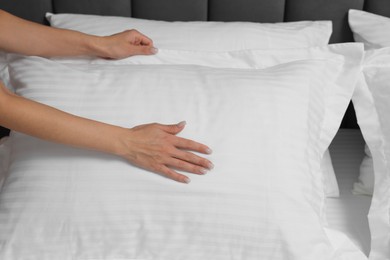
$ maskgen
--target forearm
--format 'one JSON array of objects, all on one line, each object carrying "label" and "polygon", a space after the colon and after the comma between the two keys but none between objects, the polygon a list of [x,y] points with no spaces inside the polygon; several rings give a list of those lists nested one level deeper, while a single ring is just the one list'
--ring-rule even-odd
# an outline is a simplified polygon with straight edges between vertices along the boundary
[{"label": "forearm", "polygon": [[38,24],[18,18],[4,11],[0,10],[0,49],[10,52],[47,57],[58,56],[76,56],[81,55],[100,56],[99,41],[101,41],[100,37],[89,35],[74,31],[54,28]]},{"label": "forearm", "polygon": [[96,150],[120,156],[138,166],[163,175],[180,182],[188,183],[190,179],[184,175],[177,173],[173,168],[197,174],[205,174],[208,170],[213,168],[213,164],[207,160],[185,150],[190,150],[207,154],[211,153],[211,149],[202,144],[175,136],[185,127],[183,123],[172,125],[149,124],[139,126],[129,129],[119,127],[75,116],[56,109],[18,96],[6,90],[0,81],[0,125],[7,127],[14,130],[46,140],[77,147]]},{"label": "forearm", "polygon": [[53,108],[18,96],[8,92],[1,86],[0,101],[0,125],[11,129],[49,141],[84,148],[91,149],[114,154],[117,154],[119,135],[128,129],[122,128],[83,118],[72,115]]}]

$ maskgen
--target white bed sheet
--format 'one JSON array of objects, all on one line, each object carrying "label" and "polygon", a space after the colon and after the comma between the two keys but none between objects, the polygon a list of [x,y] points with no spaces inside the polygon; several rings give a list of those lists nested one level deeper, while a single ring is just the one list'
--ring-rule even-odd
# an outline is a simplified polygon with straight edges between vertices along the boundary
[{"label": "white bed sheet", "polygon": [[370,231],[367,216],[371,201],[371,196],[357,195],[352,194],[353,185],[356,181],[359,175],[359,167],[364,155],[364,141],[360,131],[356,129],[340,129],[330,147],[330,152],[340,191],[340,198],[327,198],[326,216],[330,227],[337,230],[341,231],[347,235],[354,243],[358,247],[368,256],[370,249]]}]

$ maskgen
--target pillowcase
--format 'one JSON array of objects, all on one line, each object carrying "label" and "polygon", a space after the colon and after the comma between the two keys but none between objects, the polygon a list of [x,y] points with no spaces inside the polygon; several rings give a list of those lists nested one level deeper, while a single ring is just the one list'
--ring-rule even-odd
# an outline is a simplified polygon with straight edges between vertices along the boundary
[{"label": "pillowcase", "polygon": [[[354,35],[355,41],[364,43],[366,49],[375,49],[390,46],[390,35],[384,32],[390,31],[390,18],[359,10],[349,10],[349,23]],[[365,150],[366,154],[362,162],[358,182],[354,186],[353,192],[356,194],[371,195],[373,194],[374,184],[374,171],[373,160],[369,149],[366,145]]]},{"label": "pillowcase", "polygon": [[[170,50],[160,49],[156,55],[146,56],[135,56],[120,60],[108,60],[92,58],[81,58],[77,59],[73,58],[69,59],[70,58],[55,59],[64,62],[90,63],[95,64],[190,64],[208,66],[220,68],[262,68],[270,63],[282,63],[302,58],[315,57],[325,57],[330,55],[334,52],[339,53],[347,52],[349,43],[345,44],[335,44],[330,46],[320,47],[313,47],[309,49],[295,49],[292,51],[283,51],[283,56],[280,50],[276,49],[258,50],[244,50],[225,52],[212,53],[199,51],[190,51]],[[325,188],[326,197],[339,197],[339,189],[330,154],[327,150],[322,161],[321,167],[324,174]],[[330,48],[331,52],[323,50]],[[264,56],[268,51],[268,55]]]},{"label": "pillowcase", "polygon": [[224,51],[248,49],[277,48],[294,48],[314,46],[323,46],[328,43],[332,30],[332,26],[331,21],[309,21],[282,23],[262,23],[240,22],[170,22],[140,19],[136,18],[91,15],[71,14],[54,14],[48,13],[46,16],[51,26],[56,27],[76,30],[87,33],[97,35],[108,35],[130,29],[136,29],[152,39],[156,47],[165,49],[188,50],[219,51]]},{"label": "pillowcase", "polygon": [[[93,58],[87,59],[83,58],[77,60],[71,59],[72,62],[81,62],[79,63],[89,62],[95,64],[103,64],[107,63],[114,64],[191,64],[216,67],[219,68],[262,68],[271,62],[274,63],[282,63],[305,57],[307,58],[311,56],[322,57],[329,55],[333,52],[343,52],[347,51],[348,47],[341,44],[322,47],[313,47],[308,50],[304,49],[294,49],[294,51],[284,51],[282,56],[279,49],[256,50],[244,50],[225,52],[212,53],[195,51],[184,51],[160,49],[159,54],[148,56],[136,56],[120,60],[106,60]],[[321,164],[321,168],[324,175],[325,187],[325,192],[327,197],[339,197],[339,189],[330,154],[327,149]],[[265,60],[264,55],[267,52],[274,54],[265,56],[272,60]],[[330,48],[331,52],[323,51]],[[64,58],[60,61],[64,62]]]},{"label": "pillowcase", "polygon": [[390,35],[386,32],[390,31],[390,18],[386,17],[363,11],[351,9],[349,12],[349,24],[353,32],[354,38],[356,42],[360,42],[364,43],[366,49],[374,49],[383,47],[390,46]]},{"label": "pillowcase", "polygon": [[[350,45],[345,56],[335,53],[328,58],[306,59],[280,64],[270,63],[262,69],[215,68],[196,65],[158,65],[62,64],[40,58],[19,58],[10,63],[11,80],[18,94],[74,114],[125,127],[156,121],[169,124],[186,119],[187,125],[181,135],[207,143],[214,151],[210,158],[215,164],[214,170],[205,176],[191,175],[192,181],[189,185],[181,184],[135,167],[120,159],[106,154],[67,147],[43,141],[21,134],[13,133],[11,143],[12,156],[9,173],[0,198],[0,231],[1,258],[5,260],[30,258],[43,259],[245,259],[320,259],[367,259],[359,250],[343,251],[335,247],[337,242],[328,237],[323,218],[324,197],[322,175],[320,171],[321,158],[335,134],[353,92],[362,54],[361,45]],[[264,60],[272,60],[264,53]]]},{"label": "pillowcase", "polygon": [[372,239],[371,244],[371,248],[370,259],[387,259],[390,254],[390,150],[390,122],[389,115],[390,107],[389,103],[390,93],[390,47],[367,51],[365,57],[363,70],[364,78],[359,83],[353,97],[353,102],[356,110],[358,122],[362,131],[365,140],[372,155],[374,174],[374,185],[373,194],[370,211],[368,215]]},{"label": "pillowcase", "polygon": [[[108,60],[97,58],[80,57],[78,58],[58,58],[52,59],[65,63],[80,63],[103,64],[189,64],[216,67],[219,68],[262,68],[271,62],[274,64],[286,62],[307,57],[328,57],[335,54],[333,52],[342,53],[348,50],[348,43],[321,47],[313,47],[309,49],[297,49],[286,51],[282,51],[279,49],[271,49],[243,50],[224,52],[220,52],[214,53],[194,50],[188,51],[165,49],[160,49],[156,55],[141,56],[133,56],[125,59],[117,60]],[[329,151],[326,151],[322,164],[322,170],[324,174],[325,188],[327,197],[339,197],[339,189],[331,158]],[[330,48],[331,52],[323,50]]]}]

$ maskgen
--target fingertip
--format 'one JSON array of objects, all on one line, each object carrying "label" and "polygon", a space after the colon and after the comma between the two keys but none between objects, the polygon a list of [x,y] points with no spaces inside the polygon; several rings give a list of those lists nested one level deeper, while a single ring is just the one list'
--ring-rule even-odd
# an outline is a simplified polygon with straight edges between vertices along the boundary
[{"label": "fingertip", "polygon": [[157,53],[158,51],[159,50],[153,47],[147,46],[140,45],[142,46],[138,46],[138,50],[135,55],[153,55]]},{"label": "fingertip", "polygon": [[178,174],[178,176],[174,178],[171,178],[177,181],[178,182],[185,184],[189,184],[191,181],[192,180],[188,177],[184,175]]},{"label": "fingertip", "polygon": [[154,55],[158,53],[158,49],[154,47],[141,46],[143,47],[143,54],[146,55]]},{"label": "fingertip", "polygon": [[177,126],[181,128],[185,126],[187,124],[186,121],[182,121],[178,123]]}]

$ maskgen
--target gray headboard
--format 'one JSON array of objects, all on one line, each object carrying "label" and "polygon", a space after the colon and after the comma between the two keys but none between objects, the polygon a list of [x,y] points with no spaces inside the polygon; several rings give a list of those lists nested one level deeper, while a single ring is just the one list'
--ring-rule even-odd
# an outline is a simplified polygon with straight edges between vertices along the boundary
[{"label": "gray headboard", "polygon": [[[360,9],[390,17],[390,0],[384,0],[0,0],[0,8],[23,18],[41,23],[46,23],[44,16],[45,12],[62,13],[77,13],[107,15],[129,16],[138,18],[173,21],[188,21],[192,20],[205,21],[241,21],[264,22],[275,22],[309,20],[333,20],[333,32],[330,43],[353,41],[352,34],[348,26],[347,13],[348,9]],[[350,105],[341,127],[346,128],[357,128],[356,119],[352,105]],[[0,137],[8,132],[4,129],[0,129]]]}]

